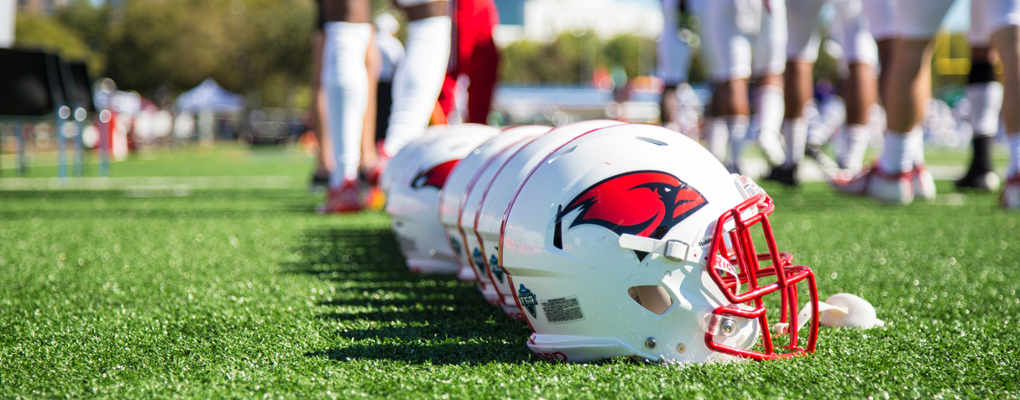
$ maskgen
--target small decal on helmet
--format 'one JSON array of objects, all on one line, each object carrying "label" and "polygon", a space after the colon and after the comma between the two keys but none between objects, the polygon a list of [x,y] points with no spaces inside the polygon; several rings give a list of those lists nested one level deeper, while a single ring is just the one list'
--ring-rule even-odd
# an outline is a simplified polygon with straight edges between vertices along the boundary
[{"label": "small decal on helmet", "polygon": [[489,262],[490,268],[494,276],[498,279],[499,283],[504,283],[504,274],[503,270],[499,267],[497,258],[495,255],[491,255]]},{"label": "small decal on helmet", "polygon": [[479,248],[474,248],[472,254],[472,259],[475,264],[479,270],[483,272],[486,271],[486,264],[483,256]]},{"label": "small decal on helmet", "polygon": [[[591,224],[601,226],[619,235],[627,234],[656,239],[660,239],[673,227],[709,203],[697,190],[673,175],[659,171],[632,171],[613,176],[597,183],[584,190],[568,203],[557,215],[557,221],[576,210],[581,212],[571,223],[570,228],[585,224]],[[636,251],[640,260],[648,253]]]},{"label": "small decal on helmet", "polygon": [[701,241],[697,242],[699,247],[703,247],[711,243],[713,239],[713,235],[711,235],[704,237]]},{"label": "small decal on helmet", "polygon": [[462,248],[459,242],[456,238],[452,238],[450,239],[451,243],[451,246],[455,252],[456,255],[460,256],[461,254]]},{"label": "small decal on helmet", "polygon": [[450,160],[425,170],[419,171],[411,182],[411,187],[419,190],[425,187],[430,186],[438,189],[442,189],[448,177],[460,160]]},{"label": "small decal on helmet", "polygon": [[521,283],[518,293],[518,299],[523,307],[531,314],[533,318],[537,317],[537,308],[538,302],[536,297],[534,293],[533,293],[522,284]]},{"label": "small decal on helmet", "polygon": [[541,303],[545,315],[549,323],[555,324],[572,322],[585,319],[576,296],[571,297],[552,299]]}]

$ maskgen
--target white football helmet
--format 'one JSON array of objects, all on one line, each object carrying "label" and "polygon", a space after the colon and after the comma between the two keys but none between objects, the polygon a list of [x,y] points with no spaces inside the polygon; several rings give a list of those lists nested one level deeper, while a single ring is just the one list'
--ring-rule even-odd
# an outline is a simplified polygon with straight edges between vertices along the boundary
[{"label": "white football helmet", "polygon": [[[694,140],[664,128],[647,125],[626,125],[600,129],[572,140],[528,165],[526,176],[510,199],[502,217],[498,260],[515,289],[514,295],[534,333],[527,344],[538,355],[551,360],[578,362],[621,356],[666,363],[685,363],[742,358],[767,359],[786,357],[812,352],[816,345],[819,303],[813,273],[808,267],[792,264],[792,255],[778,252],[768,217],[774,207],[766,193],[745,176],[730,175],[719,161]],[[771,333],[778,325],[795,327],[806,314],[810,321],[806,339],[797,332]],[[807,284],[805,313],[798,317],[798,284]],[[769,299],[769,307],[779,307],[770,326],[763,297],[776,293],[779,300]],[[750,228],[761,228],[753,236]]]},{"label": "white football helmet", "polygon": [[482,143],[499,133],[500,129],[478,124],[451,125],[451,126],[420,145],[406,160],[398,172],[392,176],[387,197],[386,212],[390,215],[395,237],[410,269],[419,273],[456,273],[459,268],[455,250],[447,239],[444,227],[439,221],[439,207],[440,193],[449,175],[460,160]]},{"label": "white football helmet", "polygon": [[505,312],[514,319],[524,320],[522,312],[514,300],[512,288],[502,269],[498,267],[497,253],[500,236],[500,224],[512,196],[529,172],[546,155],[573,139],[588,132],[609,126],[622,124],[620,121],[595,120],[575,123],[556,128],[513,151],[499,167],[487,185],[476,185],[476,191],[481,189],[474,222],[474,230],[482,259],[488,261],[488,274],[502,298],[502,304]]},{"label": "white football helmet", "polygon": [[[504,306],[504,298],[495,287],[496,279],[505,279],[502,270],[497,268],[496,254],[492,254],[488,257],[482,252],[483,248],[476,232],[479,207],[482,199],[489,189],[492,180],[509,158],[525,145],[533,140],[538,136],[530,136],[513,143],[492,155],[486,163],[480,170],[473,186],[466,193],[466,197],[460,210],[459,224],[459,230],[463,232],[465,241],[464,248],[468,253],[479,277],[478,286],[486,300],[492,305]],[[523,320],[523,315],[518,311],[509,310],[504,307],[508,315],[517,320]]]},{"label": "white football helmet", "polygon": [[[390,187],[395,177],[401,170],[405,163],[418,154],[418,150],[423,144],[432,142],[438,135],[443,134],[453,127],[460,127],[461,125],[438,125],[430,127],[422,134],[410,142],[389,160],[387,166],[379,180],[379,186],[384,192],[388,193]],[[466,124],[463,126],[474,126]]]},{"label": "white football helmet", "polygon": [[497,293],[489,280],[483,259],[479,265],[475,265],[475,260],[465,246],[466,240],[465,235],[460,226],[461,212],[468,193],[478,181],[479,176],[488,164],[494,161],[495,155],[514,143],[546,133],[552,128],[548,126],[529,125],[509,128],[478,147],[460,161],[449,176],[440,195],[440,222],[445,227],[448,237],[460,264],[458,279],[468,282],[478,282],[479,288],[490,302],[499,297],[490,295]]}]

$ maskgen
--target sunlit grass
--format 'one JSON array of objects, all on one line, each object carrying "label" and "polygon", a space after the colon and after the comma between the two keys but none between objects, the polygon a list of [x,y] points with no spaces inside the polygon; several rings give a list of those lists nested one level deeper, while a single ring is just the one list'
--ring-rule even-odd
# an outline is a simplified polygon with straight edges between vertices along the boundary
[{"label": "sunlit grass", "polygon": [[[891,207],[834,194],[822,183],[792,190],[766,185],[778,206],[772,220],[781,249],[816,271],[822,297],[845,291],[871,300],[887,327],[867,331],[823,328],[814,356],[777,362],[700,365],[680,369],[645,365],[621,358],[586,365],[552,364],[530,354],[525,344],[530,330],[485,303],[475,288],[450,277],[418,276],[407,271],[390,232],[388,218],[380,213],[324,218],[311,211],[320,199],[300,189],[262,190],[193,190],[185,197],[129,198],[121,191],[39,191],[0,192],[0,397],[293,397],[616,398],[915,398],[954,397],[1007,398],[1019,396],[1020,312],[1020,215],[999,210],[994,193],[945,196],[934,204]],[[238,149],[209,156],[186,154],[177,159],[137,160],[139,171],[154,175],[186,165],[189,171],[288,175],[304,182],[311,167],[306,159],[265,153],[272,163],[258,164]],[[941,193],[953,193],[949,182],[938,182]],[[229,168],[234,157],[241,157],[236,171]]]}]

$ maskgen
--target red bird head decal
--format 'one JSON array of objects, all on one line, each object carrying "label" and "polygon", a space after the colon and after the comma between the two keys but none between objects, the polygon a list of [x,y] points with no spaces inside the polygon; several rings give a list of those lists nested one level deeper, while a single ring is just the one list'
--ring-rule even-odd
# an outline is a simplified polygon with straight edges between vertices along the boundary
[{"label": "red bird head decal", "polygon": [[[579,214],[570,225],[570,229],[583,224],[594,224],[610,230],[618,235],[627,234],[657,239],[661,239],[671,228],[707,204],[707,200],[696,190],[674,176],[660,171],[636,171],[621,174],[608,178],[591,186],[575,197],[558,214],[554,242],[561,241],[559,220],[574,210],[580,210]],[[646,254],[637,251],[639,259],[643,259]]]},{"label": "red bird head decal", "polygon": [[411,183],[411,186],[415,189],[421,189],[429,185],[438,189],[442,189],[451,172],[459,162],[461,160],[450,160],[435,166],[427,170],[419,171]]}]

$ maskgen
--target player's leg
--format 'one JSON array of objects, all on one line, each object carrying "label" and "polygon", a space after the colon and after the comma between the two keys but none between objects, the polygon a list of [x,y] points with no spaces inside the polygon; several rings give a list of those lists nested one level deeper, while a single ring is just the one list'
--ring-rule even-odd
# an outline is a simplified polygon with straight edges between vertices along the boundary
[{"label": "player's leg", "polygon": [[785,109],[783,74],[786,66],[788,34],[787,23],[787,11],[784,0],[772,0],[762,14],[760,33],[754,38],[753,49],[754,57],[752,67],[753,74],[757,79],[757,87],[753,94],[755,114],[754,118],[759,129],[758,143],[771,166],[793,167],[803,156],[803,140],[797,141],[793,144],[796,148],[789,157],[784,150],[780,138]]},{"label": "player's leg", "polygon": [[404,9],[408,17],[405,60],[397,69],[393,84],[393,106],[385,144],[383,157],[392,156],[425,131],[443,83],[449,60],[451,41],[451,23],[447,1],[396,0],[397,5]]},{"label": "player's leg", "polygon": [[971,105],[970,121],[973,131],[971,147],[972,159],[966,174],[955,182],[955,187],[991,191],[997,191],[1001,181],[992,169],[991,156],[994,140],[999,128],[1000,113],[1003,101],[1003,86],[996,78],[994,68],[994,53],[986,44],[982,46],[972,45],[971,58],[971,68],[965,93]]},{"label": "player's leg", "polygon": [[879,95],[884,100],[886,95],[883,91],[887,86],[888,75],[886,71],[891,62],[893,50],[892,40],[896,35],[896,31],[894,19],[896,0],[860,0],[861,10],[865,16],[871,34],[877,45],[879,61],[881,68],[879,76]]},{"label": "player's leg", "polygon": [[788,185],[796,185],[796,165],[800,160],[795,155],[802,155],[808,132],[808,123],[804,116],[804,107],[812,97],[812,69],[817,57],[819,38],[815,30],[816,22],[824,0],[786,0],[787,9],[788,41],[786,47],[787,59],[783,79],[785,102],[785,116],[781,129],[786,144],[784,165],[774,167],[764,178],[777,181]]},{"label": "player's leg", "polygon": [[472,50],[468,59],[468,65],[467,72],[470,82],[468,89],[467,122],[486,124],[490,111],[495,88],[498,78],[500,55],[492,37],[493,31],[498,23],[495,19],[496,7],[493,0],[473,1],[474,7],[468,31],[470,35]]},{"label": "player's leg", "polygon": [[317,166],[312,179],[312,186],[328,188],[330,172],[334,169],[334,162],[332,154],[332,143],[325,122],[325,117],[328,111],[325,92],[321,84],[321,80],[325,35],[321,25],[313,32],[312,43],[312,56],[313,70],[310,86],[311,98],[310,111],[312,128],[318,142],[319,148],[317,156]]},{"label": "player's leg", "polygon": [[369,5],[366,0],[325,1],[326,22],[324,28],[326,35],[322,81],[328,100],[329,111],[326,118],[333,144],[333,150],[336,167],[330,176],[330,190],[325,203],[319,208],[320,212],[346,212],[361,209],[357,197],[357,174],[360,157],[360,146],[368,93],[367,81],[368,73],[365,64],[368,45],[371,37],[371,27],[368,23]]},{"label": "player's leg", "polygon": [[378,47],[377,40],[370,40],[366,57],[366,69],[368,73],[367,85],[368,85],[366,109],[361,140],[361,153],[359,165],[359,171],[364,176],[377,161],[378,156],[376,144],[376,115],[378,111],[378,85],[382,63],[382,56]]},{"label": "player's leg", "polygon": [[841,151],[837,156],[837,161],[840,167],[854,173],[862,169],[864,156],[868,146],[872,139],[872,132],[868,124],[870,120],[870,112],[877,102],[878,86],[876,76],[879,60],[879,52],[866,18],[861,10],[859,1],[847,0],[837,6],[838,21],[835,25],[834,35],[844,49],[843,55],[848,67],[848,74],[843,83],[843,97],[846,103],[846,124],[841,127],[844,146],[840,146]]},{"label": "player's leg", "polygon": [[[702,50],[705,55],[715,87],[712,103],[712,117],[706,120],[707,131],[706,136],[708,149],[732,171],[737,172],[737,161],[749,124],[750,109],[747,94],[749,78],[751,74],[751,43],[737,24],[738,8],[733,0],[723,0],[701,3],[697,11],[702,21]],[[726,154],[728,146],[732,156],[727,161]],[[740,10],[742,15],[748,11]]]},{"label": "player's leg", "polygon": [[691,51],[689,45],[679,35],[679,21],[681,9],[679,0],[661,0],[664,21],[663,32],[657,42],[657,75],[664,81],[664,88],[660,102],[660,118],[663,126],[670,126],[674,121],[674,112],[680,109],[679,100],[676,91],[678,85],[687,81],[691,58]]},{"label": "player's leg", "polygon": [[[923,117],[931,92],[930,82],[931,70],[930,64],[934,35],[953,0],[897,0],[895,19],[899,34],[893,41],[894,53],[890,67],[886,91],[887,125],[884,145],[877,168],[878,178],[869,183],[868,194],[880,200],[901,203],[911,203],[915,193],[910,179],[919,159],[923,159],[923,138],[919,124]],[[925,198],[933,197],[934,193],[924,190]]]},{"label": "player's leg", "polygon": [[990,191],[998,190],[1000,182],[991,165],[991,152],[995,137],[999,129],[1000,111],[1002,111],[1004,93],[1002,84],[997,81],[994,65],[997,60],[997,54],[991,47],[991,37],[997,29],[1008,24],[999,13],[1009,14],[1010,10],[1001,8],[1003,2],[985,1],[971,2],[971,24],[968,35],[971,46],[971,65],[966,93],[971,106],[970,121],[973,129],[972,142],[972,160],[967,172],[964,176],[955,182],[958,188],[967,188]]},{"label": "player's leg", "polygon": [[1002,63],[1003,71],[1002,75],[1004,92],[1002,105],[1003,115],[1009,147],[1009,160],[1007,172],[1007,182],[1003,190],[1001,200],[1004,207],[1012,209],[1020,208],[1020,26],[1020,11],[1016,1],[1004,1],[999,5],[1004,9],[994,14],[1001,17],[994,25],[1003,26],[996,30],[991,39],[992,46],[997,52]]}]

